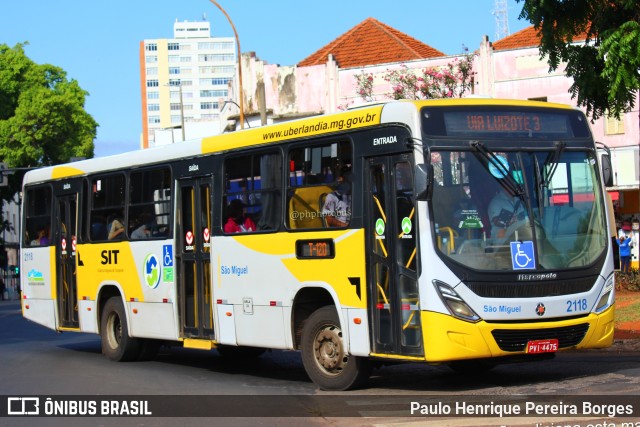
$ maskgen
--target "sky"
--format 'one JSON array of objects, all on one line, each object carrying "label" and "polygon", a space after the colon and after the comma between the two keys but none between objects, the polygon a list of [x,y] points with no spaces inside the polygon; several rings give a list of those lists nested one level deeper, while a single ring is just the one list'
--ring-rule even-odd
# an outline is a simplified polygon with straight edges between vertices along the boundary
[{"label": "sky", "polygon": [[[99,124],[95,146],[96,158],[139,149],[142,126],[139,50],[140,42],[146,39],[173,39],[173,23],[177,20],[197,21],[205,19],[211,22],[211,37],[233,37],[231,26],[220,10],[208,0],[58,0],[54,2],[42,0],[7,0],[0,6],[0,44],[11,46],[27,42],[26,55],[36,63],[47,63],[60,67],[88,93],[85,108]],[[237,31],[242,52],[255,52],[258,58],[271,64],[294,65],[368,18],[372,17],[449,55],[461,53],[465,45],[470,51],[477,50],[484,35],[495,41],[496,24],[493,12],[495,0],[454,0],[446,1],[424,0],[326,0],[315,2],[296,0],[216,0],[229,15]],[[529,26],[529,22],[518,19],[523,3],[516,0],[507,0],[509,30],[511,34]]]}]

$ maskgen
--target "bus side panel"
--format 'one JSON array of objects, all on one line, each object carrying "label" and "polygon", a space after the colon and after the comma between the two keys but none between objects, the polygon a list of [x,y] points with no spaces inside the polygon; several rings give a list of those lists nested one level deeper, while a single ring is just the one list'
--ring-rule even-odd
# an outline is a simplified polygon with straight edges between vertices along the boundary
[{"label": "bus side panel", "polygon": [[370,352],[368,316],[366,309],[343,308],[343,318],[347,321],[349,336],[349,353],[356,356],[369,356]]},{"label": "bus side panel", "polygon": [[99,333],[98,320],[97,316],[98,310],[97,305],[97,301],[93,300],[78,300],[78,311],[80,330],[84,332],[93,333]]},{"label": "bus side panel", "polygon": [[56,311],[55,302],[52,300],[30,299],[22,299],[22,306],[23,316],[27,319],[51,329],[56,330]]},{"label": "bus side panel", "polygon": [[22,270],[21,279],[22,305],[23,316],[28,319],[54,330],[57,330],[57,322],[55,298],[55,246],[44,247],[24,248],[22,252]]},{"label": "bus side panel", "polygon": [[[237,344],[257,347],[276,348],[287,348],[286,344],[285,325],[283,313],[283,307],[257,306],[253,306],[253,315],[247,315],[245,305],[234,305],[236,324],[238,332]],[[259,319],[260,327],[256,327],[253,319]]]},{"label": "bus side panel", "polygon": [[[292,348],[292,326],[290,318],[290,309],[297,293],[304,287],[323,288],[330,294],[338,309],[353,308],[366,312],[366,280],[364,262],[364,230],[333,230],[302,233],[280,233],[267,235],[253,234],[226,236],[214,238],[212,244],[213,292],[215,300],[233,306],[232,317],[218,311],[218,329],[221,343],[225,343],[223,326],[228,329],[230,317],[235,318],[235,338],[238,345],[261,346],[272,348]],[[307,239],[333,239],[335,243],[335,257],[330,259],[298,259],[296,255],[296,241]],[[357,315],[366,321],[359,332],[357,351],[368,354],[369,348],[366,315]],[[351,329],[345,328],[343,332],[347,340]],[[353,283],[360,281],[362,288],[358,289]],[[348,317],[341,311],[346,322]]]},{"label": "bus side panel", "polygon": [[237,345],[233,304],[217,304],[216,308],[218,327],[218,343],[229,345]]},{"label": "bus side panel", "polygon": [[137,337],[177,340],[178,338],[176,333],[177,329],[175,322],[174,309],[174,305],[170,303],[129,302],[127,305],[131,328],[131,335]]},{"label": "bus side panel", "polygon": [[144,241],[78,245],[78,252],[81,256],[82,264],[78,266],[78,299],[84,303],[78,307],[84,311],[80,315],[82,332],[97,332],[100,321],[97,308],[100,292],[106,286],[113,286],[123,293],[123,300],[127,302],[127,309],[129,332],[134,337],[177,340],[178,336],[175,305],[175,273],[172,256],[165,257],[166,253],[173,254],[173,246],[171,241]]}]

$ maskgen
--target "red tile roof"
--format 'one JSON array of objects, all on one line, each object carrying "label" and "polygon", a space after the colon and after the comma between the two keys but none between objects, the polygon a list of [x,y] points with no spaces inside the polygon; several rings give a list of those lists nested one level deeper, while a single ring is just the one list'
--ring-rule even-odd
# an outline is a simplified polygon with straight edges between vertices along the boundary
[{"label": "red tile roof", "polygon": [[[541,37],[540,37],[537,30],[536,31],[533,25],[492,43],[494,50],[505,50],[532,47],[539,47]],[[574,42],[586,40],[586,33],[581,33],[574,38]]]},{"label": "red tile roof", "polygon": [[330,53],[341,68],[355,67],[446,56],[445,54],[373,18],[368,18],[300,62],[297,66],[305,66],[325,64]]}]

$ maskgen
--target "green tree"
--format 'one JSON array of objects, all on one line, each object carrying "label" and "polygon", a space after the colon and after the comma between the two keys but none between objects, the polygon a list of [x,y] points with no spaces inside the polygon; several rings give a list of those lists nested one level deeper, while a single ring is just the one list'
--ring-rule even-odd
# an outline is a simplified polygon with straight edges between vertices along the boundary
[{"label": "green tree", "polygon": [[[71,157],[93,157],[96,132],[98,124],[84,109],[87,92],[81,89],[77,81],[67,79],[66,72],[60,68],[49,64],[37,64],[26,56],[23,44],[18,44],[12,48],[4,44],[0,44],[0,161],[6,163],[9,168],[24,168],[46,166],[68,162]],[[23,173],[17,173],[9,176],[9,187],[0,187],[0,199],[9,200],[20,190]],[[6,226],[6,222],[1,222],[0,230]]]},{"label": "green tree", "polygon": [[65,71],[58,67],[47,64],[39,65],[30,60],[25,54],[23,45],[19,44],[12,48],[6,45],[0,45],[0,158],[11,167],[34,167],[51,165],[68,162],[71,157],[93,157],[93,144],[98,124],[84,109],[87,92],[81,89],[76,80],[68,80]]},{"label": "green tree", "polygon": [[[570,89],[573,98],[577,98],[577,104],[584,107],[593,120],[607,113],[619,118],[622,113],[632,111],[640,85],[640,3],[636,0],[516,0],[524,3],[520,18],[530,21],[541,36],[540,47],[540,54],[547,57],[551,70],[556,70],[562,63],[566,63],[565,73],[575,81]],[[586,34],[586,42],[581,41]]]}]

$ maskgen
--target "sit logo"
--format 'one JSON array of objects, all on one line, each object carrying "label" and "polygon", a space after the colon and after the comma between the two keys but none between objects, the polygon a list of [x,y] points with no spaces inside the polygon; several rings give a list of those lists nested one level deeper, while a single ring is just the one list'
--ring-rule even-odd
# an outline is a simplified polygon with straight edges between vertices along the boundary
[{"label": "sit logo", "polygon": [[146,283],[150,288],[155,289],[158,285],[160,281],[161,275],[161,266],[157,258],[154,254],[150,254],[146,256],[143,265],[143,273]]}]

